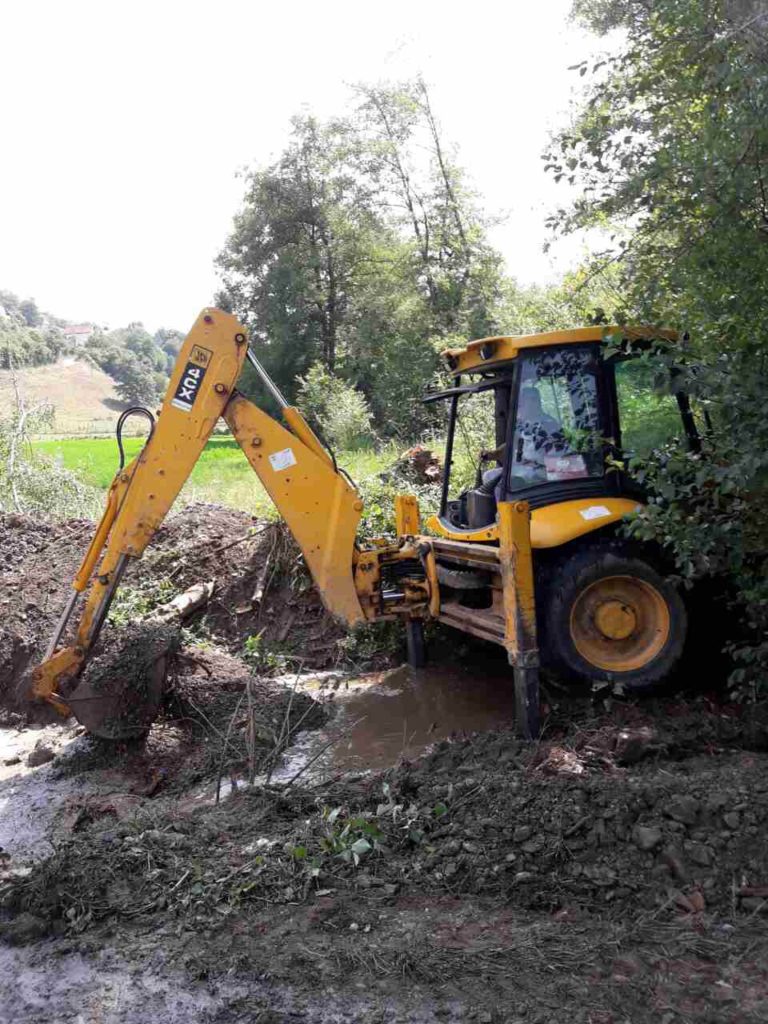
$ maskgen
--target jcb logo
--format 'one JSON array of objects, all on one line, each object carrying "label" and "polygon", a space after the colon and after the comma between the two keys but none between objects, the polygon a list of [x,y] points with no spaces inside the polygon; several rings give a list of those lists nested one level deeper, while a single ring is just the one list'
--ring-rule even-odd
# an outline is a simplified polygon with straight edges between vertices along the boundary
[{"label": "jcb logo", "polygon": [[208,350],[199,346],[195,345],[192,349],[190,357],[190,362],[207,369],[212,353]]}]

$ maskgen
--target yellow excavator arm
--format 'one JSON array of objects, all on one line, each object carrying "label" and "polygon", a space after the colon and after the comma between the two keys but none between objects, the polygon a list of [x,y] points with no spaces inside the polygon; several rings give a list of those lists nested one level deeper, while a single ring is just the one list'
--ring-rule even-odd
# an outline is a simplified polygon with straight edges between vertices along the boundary
[{"label": "yellow excavator arm", "polygon": [[[202,311],[182,346],[158,417],[139,456],[118,472],[110,488],[105,511],[73,584],[73,591],[42,661],[32,675],[33,696],[53,703],[64,714],[70,710],[58,689],[63,679],[77,675],[95,643],[124,570],[131,559],[139,558],[169,511],[202,452],[220,416],[224,418],[300,547],[328,611],[350,625],[366,620],[354,581],[356,531],[363,505],[355,489],[340,471],[298,410],[289,406],[249,349],[245,330],[234,317],[214,308]],[[235,385],[246,359],[250,358],[281,408],[286,427],[281,425],[235,390]],[[59,649],[59,644],[80,594],[87,592],[73,645]]]}]

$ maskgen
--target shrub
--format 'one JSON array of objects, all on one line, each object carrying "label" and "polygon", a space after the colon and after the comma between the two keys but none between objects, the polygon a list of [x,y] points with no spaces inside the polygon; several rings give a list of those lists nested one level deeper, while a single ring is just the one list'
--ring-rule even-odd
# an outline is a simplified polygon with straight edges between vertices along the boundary
[{"label": "shrub", "polygon": [[28,410],[19,396],[10,415],[0,419],[0,512],[15,512],[30,513],[45,518],[80,516],[92,518],[100,513],[102,501],[97,490],[86,485],[56,460],[35,451],[29,441],[28,431],[51,419],[52,409],[48,407]]},{"label": "shrub", "polygon": [[342,450],[353,450],[366,447],[373,442],[371,423],[372,414],[365,396],[351,385],[332,373],[320,362],[314,364],[303,378],[299,378],[299,400],[302,407],[316,418],[324,435],[332,445]]}]

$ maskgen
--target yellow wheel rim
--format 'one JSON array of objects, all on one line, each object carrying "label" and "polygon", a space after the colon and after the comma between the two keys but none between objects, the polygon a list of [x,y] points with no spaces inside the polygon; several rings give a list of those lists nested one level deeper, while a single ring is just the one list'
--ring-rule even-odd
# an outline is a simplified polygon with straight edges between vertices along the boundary
[{"label": "yellow wheel rim", "polygon": [[662,651],[670,635],[670,614],[668,605],[661,593],[651,584],[637,577],[625,576],[613,576],[596,581],[579,594],[572,608],[570,619],[570,630],[573,643],[581,657],[597,668],[612,672],[629,672],[645,667]]}]

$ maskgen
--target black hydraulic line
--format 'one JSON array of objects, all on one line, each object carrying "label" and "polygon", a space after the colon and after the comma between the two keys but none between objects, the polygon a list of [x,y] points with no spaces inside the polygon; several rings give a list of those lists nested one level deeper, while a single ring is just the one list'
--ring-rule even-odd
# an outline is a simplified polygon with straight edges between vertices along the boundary
[{"label": "black hydraulic line", "polygon": [[150,426],[149,433],[145,445],[150,440],[154,432],[155,424],[155,419],[152,413],[144,407],[138,406],[134,406],[124,411],[120,416],[117,422],[116,429],[116,436],[119,452],[119,470],[123,469],[125,465],[125,454],[123,446],[122,433],[125,421],[132,415],[141,415],[148,419]]}]

